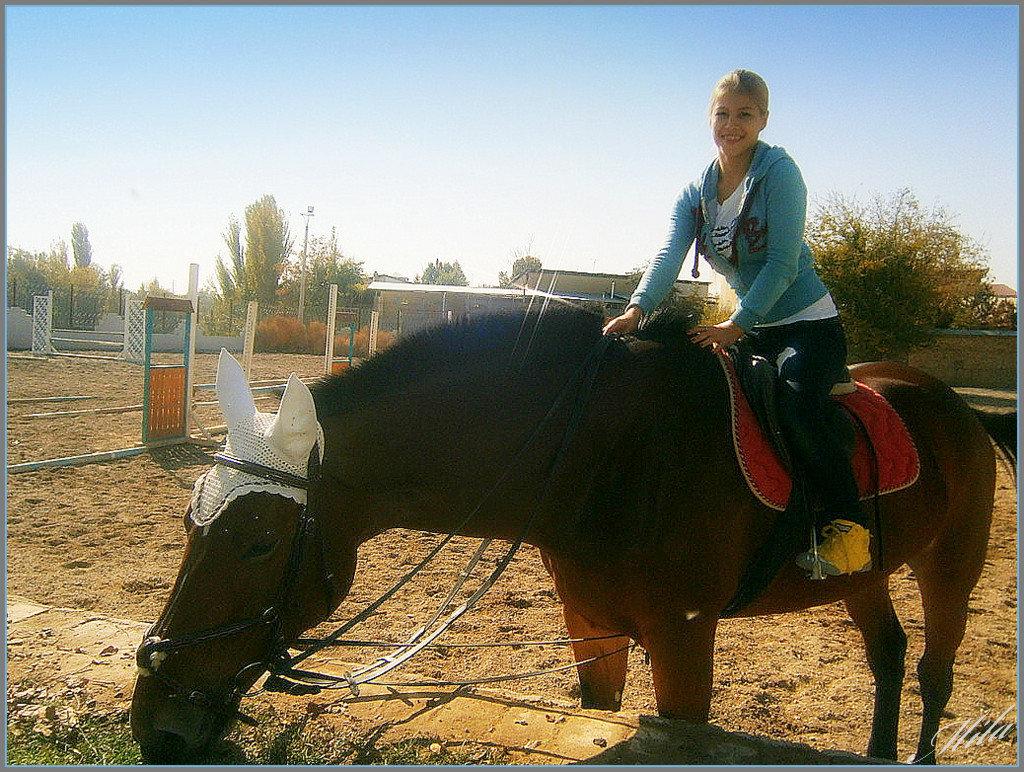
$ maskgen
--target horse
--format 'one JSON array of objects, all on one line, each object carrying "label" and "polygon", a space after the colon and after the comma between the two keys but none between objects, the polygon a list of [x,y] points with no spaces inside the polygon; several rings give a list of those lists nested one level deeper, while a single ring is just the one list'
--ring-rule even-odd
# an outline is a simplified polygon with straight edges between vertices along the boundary
[{"label": "horse", "polygon": [[[742,476],[729,434],[729,402],[725,377],[713,353],[690,342],[684,330],[693,321],[665,315],[628,337],[602,336],[602,316],[582,309],[512,313],[462,320],[407,336],[348,372],[326,377],[308,389],[293,374],[276,416],[257,412],[241,368],[223,351],[218,372],[218,398],[228,423],[227,451],[199,482],[185,517],[188,544],[166,606],[143,640],[130,712],[132,733],[147,761],[164,763],[202,756],[236,720],[239,700],[302,633],[328,619],[353,583],[358,545],[392,527],[521,541],[538,547],[564,609],[585,707],[618,711],[626,678],[626,641],[646,649],[660,716],[706,723],[710,712],[715,627],[777,515],[754,496]],[[921,458],[917,482],[878,500],[883,551],[872,537],[874,570],[815,582],[790,560],[740,616],[787,613],[842,600],[861,633],[874,683],[874,710],[867,754],[894,760],[907,639],[890,600],[887,577],[904,564],[912,567],[923,601],[926,646],[917,667],[923,709],[916,761],[935,762],[935,735],[952,690],[954,657],[965,633],[969,597],[982,572],[993,509],[997,451],[978,413],[942,382],[905,364],[882,362],[851,366],[853,376],[882,394],[902,417]]]}]

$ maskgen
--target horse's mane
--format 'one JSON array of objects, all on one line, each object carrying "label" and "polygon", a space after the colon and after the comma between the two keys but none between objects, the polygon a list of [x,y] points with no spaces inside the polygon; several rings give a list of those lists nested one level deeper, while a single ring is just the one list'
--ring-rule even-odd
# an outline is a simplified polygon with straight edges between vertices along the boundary
[{"label": "horse's mane", "polygon": [[[553,361],[581,361],[600,340],[604,319],[601,314],[585,309],[566,307],[540,311],[495,313],[433,326],[403,337],[387,348],[349,371],[324,378],[311,387],[321,415],[342,413],[372,398],[378,398],[416,384],[443,371],[480,365],[499,356],[508,362],[510,369],[542,366]],[[696,349],[685,333],[695,322],[693,314],[664,309],[650,316],[634,338],[659,342],[674,348]],[[630,356],[626,337],[615,348],[619,356]]]}]

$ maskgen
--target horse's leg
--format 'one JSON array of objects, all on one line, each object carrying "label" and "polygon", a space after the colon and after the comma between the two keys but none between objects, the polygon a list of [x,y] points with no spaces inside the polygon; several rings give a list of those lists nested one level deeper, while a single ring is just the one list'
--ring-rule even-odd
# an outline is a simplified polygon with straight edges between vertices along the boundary
[{"label": "horse's leg", "polygon": [[[994,480],[982,481],[980,493],[974,488],[974,500],[953,509],[958,514],[946,529],[921,553],[907,562],[914,571],[921,594],[924,616],[925,648],[917,669],[923,705],[922,726],[915,762],[936,764],[936,736],[939,731],[942,714],[952,693],[954,660],[966,629],[969,597],[983,570],[991,521]],[[983,480],[984,475],[980,473],[975,476]]]},{"label": "horse's leg", "polygon": [[666,718],[681,719],[693,722],[706,722],[709,716],[712,687],[714,642],[717,620],[701,614],[690,621],[678,620],[666,620],[656,628],[644,632],[643,643],[651,659],[652,675],[659,715]]},{"label": "horse's leg", "polygon": [[980,572],[980,560],[977,571],[972,571],[965,576],[959,561],[970,562],[969,554],[951,554],[943,550],[941,542],[928,549],[925,554],[911,562],[921,592],[924,615],[925,649],[917,668],[923,706],[922,723],[915,763],[936,764],[936,736],[940,729],[941,716],[952,693],[955,654],[964,636],[968,612],[968,599]]},{"label": "horse's leg", "polygon": [[[629,637],[616,636],[599,640],[582,640],[572,643],[579,681],[582,707],[613,711],[620,710],[627,669]],[[563,603],[564,618],[570,637],[574,639],[596,638],[613,634],[613,632],[595,625]],[[596,657],[601,657],[591,662],[583,662]]]},{"label": "horse's leg", "polygon": [[891,603],[887,582],[881,582],[845,600],[846,609],[860,630],[863,637],[868,661],[874,680],[874,708],[871,733],[867,751],[869,756],[890,760],[896,760],[901,690],[905,672],[906,636]]}]

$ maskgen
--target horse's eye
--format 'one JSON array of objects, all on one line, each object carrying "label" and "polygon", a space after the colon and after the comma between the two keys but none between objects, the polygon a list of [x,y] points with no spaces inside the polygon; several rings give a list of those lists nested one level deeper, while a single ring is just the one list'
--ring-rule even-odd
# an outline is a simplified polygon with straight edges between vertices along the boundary
[{"label": "horse's eye", "polygon": [[269,539],[256,542],[249,547],[242,556],[242,559],[248,561],[255,561],[268,556],[273,553],[278,543],[277,539]]}]

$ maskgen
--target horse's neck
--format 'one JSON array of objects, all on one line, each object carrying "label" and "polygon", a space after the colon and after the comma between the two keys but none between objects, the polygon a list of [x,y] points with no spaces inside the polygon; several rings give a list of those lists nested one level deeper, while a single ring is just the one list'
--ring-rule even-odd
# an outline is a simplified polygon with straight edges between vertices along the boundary
[{"label": "horse's neck", "polygon": [[[555,479],[551,480],[552,464],[569,429],[569,406],[575,402],[574,394],[545,422],[548,410],[580,364],[567,363],[556,372],[535,372],[518,386],[484,376],[421,386],[364,406],[324,427],[327,438],[326,468],[345,484],[337,494],[339,526],[361,541],[392,527],[513,539],[530,529],[526,541],[541,547],[566,546],[565,519],[585,501],[609,460],[606,451],[627,434],[638,432],[672,458],[680,448],[707,447],[720,432],[723,444],[727,399],[708,401],[708,390],[718,388],[722,377],[718,364],[708,355],[675,366],[670,359],[642,356],[638,359],[605,359],[568,453],[561,455]],[[643,474],[645,469],[622,468],[616,472],[630,476]],[[689,409],[664,409],[677,399],[684,400]]]},{"label": "horse's neck", "polygon": [[327,440],[326,473],[339,481],[339,490],[331,497],[338,503],[337,516],[346,520],[337,527],[358,531],[360,541],[391,528],[399,527],[445,533],[457,530],[468,535],[513,538],[522,533],[540,498],[542,481],[565,424],[564,415],[552,420],[552,429],[527,445],[527,441],[542,421],[556,393],[556,388],[500,386],[481,382],[409,395],[363,408],[325,425]]}]

